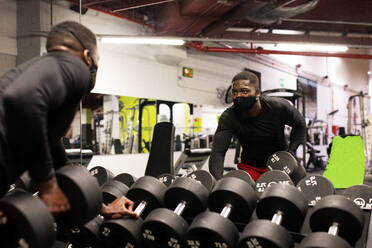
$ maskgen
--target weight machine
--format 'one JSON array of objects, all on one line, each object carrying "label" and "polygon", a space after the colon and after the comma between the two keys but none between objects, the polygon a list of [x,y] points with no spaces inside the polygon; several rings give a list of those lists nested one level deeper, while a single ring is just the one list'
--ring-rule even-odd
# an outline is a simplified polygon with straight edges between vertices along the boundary
[{"label": "weight machine", "polygon": [[369,166],[371,146],[371,137],[370,122],[369,118],[370,112],[369,106],[370,102],[370,97],[368,94],[361,91],[358,94],[350,96],[348,100],[348,116],[347,129],[347,133],[350,134],[360,135],[362,138],[364,146],[365,162],[365,175],[372,175],[372,172]]}]

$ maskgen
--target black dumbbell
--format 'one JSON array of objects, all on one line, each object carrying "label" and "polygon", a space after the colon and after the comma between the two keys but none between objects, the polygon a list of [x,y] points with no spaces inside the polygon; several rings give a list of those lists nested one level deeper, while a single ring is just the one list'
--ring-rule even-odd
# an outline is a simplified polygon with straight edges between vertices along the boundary
[{"label": "black dumbbell", "polygon": [[[164,196],[164,201],[166,208],[160,208],[153,210],[144,221],[142,227],[142,235],[145,247],[176,247],[180,246],[187,231],[188,225],[187,221],[182,216],[186,218],[191,218],[206,209],[207,199],[209,194],[209,190],[204,185],[193,179],[188,177],[183,177],[175,180],[168,188]],[[167,209],[167,208],[174,209],[174,211]]]},{"label": "black dumbbell", "polygon": [[210,191],[212,190],[214,186],[216,181],[212,174],[209,172],[205,170],[196,170],[187,175],[187,177],[191,178],[201,183],[206,187],[208,191]]},{"label": "black dumbbell", "polygon": [[[100,227],[100,231],[107,246],[122,247],[139,247],[141,244],[141,226],[143,221],[142,218],[135,219],[128,217],[124,217],[119,219],[106,220]],[[150,211],[163,205],[163,198],[166,190],[166,186],[156,178],[148,176],[145,176],[138,179],[130,188],[126,196],[134,202],[136,207],[135,212],[142,217],[147,216]]]},{"label": "black dumbbell", "polygon": [[[99,229],[101,224],[103,223],[104,217],[100,215],[83,225],[78,226],[69,229],[66,233],[67,239],[74,245],[81,247],[101,247],[104,245],[102,241],[102,236]],[[119,178],[115,177],[104,184],[101,188],[102,189],[103,203],[108,204],[120,197],[126,195],[129,189],[127,185],[115,179]]]},{"label": "black dumbbell", "polygon": [[364,225],[364,215],[362,210],[353,202],[342,195],[330,195],[323,198],[316,204],[310,217],[309,224],[313,232],[303,239],[300,245],[301,248],[311,247],[338,248],[354,247],[355,244],[361,236]]},{"label": "black dumbbell", "polygon": [[127,185],[115,179],[112,179],[107,182],[101,187],[103,198],[103,203],[108,204],[110,203],[119,197],[124,196],[126,195],[129,189]]},{"label": "black dumbbell", "polygon": [[105,184],[107,182],[114,177],[114,175],[110,170],[106,169],[103,167],[99,166],[95,166],[89,170],[90,174],[96,178],[98,182],[99,186],[101,186]]},{"label": "black dumbbell", "polygon": [[274,170],[278,170],[283,171],[288,174],[294,183],[295,184],[297,184],[302,178],[306,176],[306,171],[303,166],[299,165],[298,162],[294,156],[288,152],[284,151],[278,151],[271,155],[268,159],[266,165],[267,169],[271,171]]},{"label": "black dumbbell", "polygon": [[100,232],[100,227],[104,220],[103,216],[99,215],[87,223],[81,226],[75,228],[71,228],[66,236],[73,246],[80,247],[86,247],[97,248],[104,247],[104,245],[102,241],[102,236]]},{"label": "black dumbbell", "polygon": [[189,227],[186,237],[185,246],[188,247],[234,247],[239,237],[239,231],[233,222],[248,222],[255,207],[256,206],[257,198],[256,194],[251,185],[239,178],[229,177],[224,177],[217,182],[208,199],[208,206],[211,211],[206,211],[196,216]]},{"label": "black dumbbell", "polygon": [[320,175],[309,175],[300,180],[296,186],[299,190],[303,192],[304,195],[308,202],[308,206],[313,206],[320,200],[325,196],[335,194],[335,190],[333,185],[331,181],[328,179]]},{"label": "black dumbbell", "polygon": [[73,247],[72,244],[68,243],[69,242],[65,242],[58,240],[56,240],[51,248],[71,248]]},{"label": "black dumbbell", "polygon": [[9,192],[15,189],[21,189],[31,193],[33,193],[37,192],[38,188],[38,187],[37,183],[32,180],[30,176],[28,171],[25,171],[10,187]]},{"label": "black dumbbell", "polygon": [[224,175],[223,177],[232,177],[239,178],[245,181],[249,184],[254,188],[255,188],[256,184],[255,182],[250,175],[250,174],[243,170],[232,170]]},{"label": "black dumbbell", "polygon": [[162,174],[157,177],[158,179],[159,180],[164,183],[167,187],[177,178],[176,176],[168,173],[163,173],[165,174]]},{"label": "black dumbbell", "polygon": [[[4,216],[3,221],[8,227],[14,231],[13,235],[15,239],[25,243],[31,247],[51,247],[55,239],[55,231],[54,218],[41,200],[26,192],[19,191],[12,194],[8,195],[0,200],[0,210]],[[100,212],[102,205],[102,196],[96,179],[92,177],[85,167],[79,166],[70,166],[61,167],[56,173],[57,180],[60,187],[68,199],[71,207],[70,211],[64,213],[57,218],[58,227],[64,227],[83,224],[95,217]]]},{"label": "black dumbbell", "polygon": [[116,180],[123,183],[129,187],[131,187],[133,183],[138,179],[132,175],[128,173],[121,173],[114,177],[114,180]]},{"label": "black dumbbell", "polygon": [[276,184],[286,184],[295,186],[294,185],[294,184],[289,176],[285,172],[277,170],[272,170],[274,171],[268,171],[264,173],[257,179],[255,187],[256,192],[259,196],[269,187]]},{"label": "black dumbbell", "polygon": [[345,189],[342,193],[342,195],[346,196],[348,199],[352,200],[356,204],[362,209],[371,210],[372,208],[372,187],[368,185],[355,185]]},{"label": "black dumbbell", "polygon": [[256,210],[256,214],[259,219],[252,221],[246,226],[241,234],[238,246],[239,248],[248,247],[266,247],[289,248],[294,247],[294,242],[291,235],[287,230],[295,232],[300,229],[308,208],[307,201],[302,193],[298,189],[291,185],[281,184],[276,184],[266,189],[257,204]]}]

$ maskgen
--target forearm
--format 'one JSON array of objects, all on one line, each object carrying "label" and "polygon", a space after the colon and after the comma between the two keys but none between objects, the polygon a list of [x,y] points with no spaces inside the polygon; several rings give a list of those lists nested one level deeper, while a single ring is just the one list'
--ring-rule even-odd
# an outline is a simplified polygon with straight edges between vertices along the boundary
[{"label": "forearm", "polygon": [[212,151],[209,161],[209,170],[212,175],[218,180],[218,179],[222,178],[224,169],[224,160],[225,154],[221,152],[214,152]]},{"label": "forearm", "polygon": [[217,131],[214,137],[212,151],[209,160],[209,170],[212,175],[218,180],[219,179],[223,176],[224,166],[224,161],[225,155],[231,142],[232,134],[233,133],[229,130],[226,130],[222,131]]},{"label": "forearm", "polygon": [[68,161],[66,156],[65,149],[62,142],[62,139],[59,140],[59,141],[51,146],[51,152],[53,159],[54,167],[56,170],[66,165]]},{"label": "forearm", "polygon": [[302,144],[305,138],[305,134],[306,128],[305,126],[297,126],[292,129],[290,137],[289,151],[295,152],[300,144]]}]

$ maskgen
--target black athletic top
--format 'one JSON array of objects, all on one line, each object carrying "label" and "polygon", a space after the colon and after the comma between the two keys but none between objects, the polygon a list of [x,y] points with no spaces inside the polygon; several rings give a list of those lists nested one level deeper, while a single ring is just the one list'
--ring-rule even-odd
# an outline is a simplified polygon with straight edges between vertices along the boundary
[{"label": "black athletic top", "polygon": [[66,160],[61,138],[68,130],[83,96],[89,93],[91,88],[89,67],[81,59],[66,52],[56,51],[33,59],[8,72],[0,78],[0,166],[4,166],[11,181],[18,177],[24,170],[29,170],[31,178],[39,182],[44,182],[54,175],[54,167],[63,166]]},{"label": "black athletic top", "polygon": [[269,97],[260,97],[261,109],[259,115],[253,118],[244,118],[237,113],[234,106],[230,107],[223,112],[219,120],[218,127],[214,136],[212,152],[209,161],[209,170],[217,179],[221,178],[223,174],[224,160],[225,154],[230,144],[233,135],[238,138],[242,147],[241,162],[256,167],[265,167],[268,157],[277,151],[284,150],[288,150],[288,146],[284,136],[284,126],[287,125],[292,127],[289,150],[294,152],[303,141],[305,133],[305,120],[298,110],[291,105],[287,100],[277,97]]}]

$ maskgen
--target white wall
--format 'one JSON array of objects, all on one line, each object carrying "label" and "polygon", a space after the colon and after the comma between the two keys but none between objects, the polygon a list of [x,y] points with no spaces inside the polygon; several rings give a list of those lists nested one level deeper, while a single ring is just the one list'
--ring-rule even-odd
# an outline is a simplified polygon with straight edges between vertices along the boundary
[{"label": "white wall", "polygon": [[16,32],[16,9],[17,11],[16,1],[12,0],[0,0],[0,60],[0,76],[6,72],[14,67],[16,62],[17,49]]},{"label": "white wall", "polygon": [[[253,56],[246,58],[237,55],[225,54],[206,54],[187,49],[187,57],[178,65],[168,65],[159,63],[155,57],[158,47],[144,46],[122,46],[106,45],[99,43],[99,51],[101,55],[100,67],[98,73],[97,84],[93,92],[98,93],[153,98],[167,100],[180,101],[222,107],[216,96],[216,88],[229,86],[232,76],[246,67],[262,73],[262,90],[281,87],[296,89],[296,73],[278,68],[274,69],[267,60],[273,59],[269,56]],[[348,97],[351,93],[348,89],[361,90],[367,89],[368,79],[366,75],[369,61],[365,60],[330,59],[293,56],[275,57],[276,60],[280,58],[292,67],[296,64],[302,64],[301,70],[309,72],[318,79],[318,117],[326,120],[326,114],[335,109],[340,108],[339,114],[334,117],[333,124],[338,125],[345,125],[346,103]],[[3,68],[7,69],[14,66],[14,59],[2,58],[1,54],[6,54],[12,56],[16,55],[16,0],[0,0],[0,66],[6,64]],[[90,10],[82,18],[82,22],[98,34],[144,35],[149,31],[137,24],[94,11]],[[64,1],[57,1],[58,5],[53,5],[53,24],[66,20],[79,20],[78,14],[67,9]],[[41,10],[41,31],[48,31],[50,27],[50,1],[40,2]],[[136,170],[137,166],[130,163],[130,156],[114,156],[119,159],[118,164],[123,167],[123,171],[134,170],[137,174],[143,170]],[[181,66],[193,67],[194,71],[194,78],[190,79],[181,77]],[[100,162],[109,164],[112,157],[108,156]],[[320,80],[324,75],[328,75],[328,80]],[[350,85],[345,92],[342,85]]]}]

